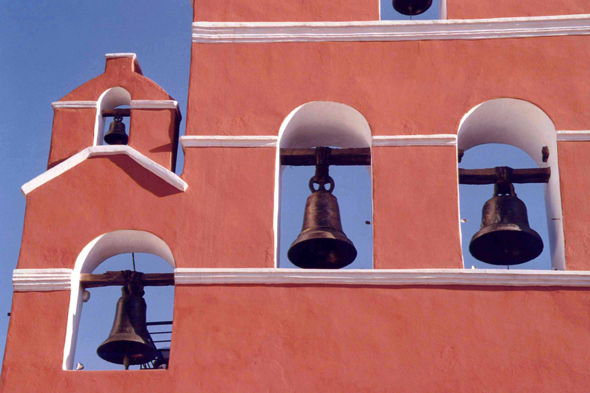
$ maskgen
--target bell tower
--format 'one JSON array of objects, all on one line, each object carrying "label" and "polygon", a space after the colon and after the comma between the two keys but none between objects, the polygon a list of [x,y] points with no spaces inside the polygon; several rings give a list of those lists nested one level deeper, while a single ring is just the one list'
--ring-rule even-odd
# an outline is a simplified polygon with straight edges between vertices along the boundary
[{"label": "bell tower", "polygon": [[[584,172],[590,156],[589,68],[590,2],[579,0],[552,2],[493,0],[396,0],[385,5],[408,17],[436,5],[443,20],[382,20],[384,2],[377,0],[342,1],[194,0],[186,135],[178,138],[179,110],[170,96],[142,74],[134,54],[108,54],[105,72],[54,103],[55,114],[48,170],[22,187],[27,201],[22,247],[14,279],[14,299],[0,386],[6,392],[53,390],[79,392],[129,391],[282,392],[560,391],[583,392],[588,388],[590,253],[588,229],[590,181]],[[134,333],[144,341],[135,353],[110,344],[129,323],[117,323],[97,354],[122,364],[121,369],[104,371],[73,370],[76,337],[86,289],[100,284],[124,286],[123,300],[141,311],[140,286],[175,285],[174,312],[168,369],[137,369],[153,359],[142,317]],[[360,243],[340,218],[351,215],[353,207],[338,206],[333,197],[343,198],[334,170],[356,166],[368,169],[371,217],[359,223],[372,229],[372,256],[355,255]],[[494,197],[487,202],[481,230],[471,232],[473,255],[487,263],[485,269],[464,268],[459,184],[495,186]],[[530,155],[536,167],[459,169],[458,162],[477,146],[493,143],[512,145]],[[286,168],[300,166],[316,169],[293,226],[302,231],[285,245],[279,239],[288,215],[282,213]],[[175,271],[167,275],[95,274],[95,270],[108,256],[145,251],[162,257]],[[544,240],[528,224],[528,214],[517,194],[521,183],[542,183],[548,234]],[[526,262],[537,257],[543,248],[550,250],[546,270],[526,269]],[[174,173],[177,141],[184,150],[184,167],[181,176]],[[113,118],[128,117],[128,127],[104,127]],[[297,267],[288,269],[281,249]],[[132,319],[121,304],[117,316]],[[362,268],[347,268],[356,259],[362,259]]]}]

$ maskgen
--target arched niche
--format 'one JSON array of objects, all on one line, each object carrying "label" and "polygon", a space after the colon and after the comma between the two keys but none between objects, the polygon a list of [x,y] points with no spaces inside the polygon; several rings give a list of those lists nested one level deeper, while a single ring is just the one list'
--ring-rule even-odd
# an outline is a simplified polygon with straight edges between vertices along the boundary
[{"label": "arched niche", "polygon": [[149,232],[137,230],[118,230],[103,234],[94,239],[85,246],[77,257],[72,277],[71,294],[64,351],[63,370],[72,370],[83,301],[82,297],[83,291],[80,285],[80,273],[92,273],[102,262],[111,257],[120,254],[133,252],[154,254],[164,259],[171,267],[175,269],[175,261],[171,249],[161,238]]},{"label": "arched niche", "polygon": [[93,146],[104,145],[103,136],[104,138],[105,119],[102,115],[102,110],[107,109],[114,109],[120,106],[129,106],[131,102],[131,96],[128,91],[121,87],[113,87],[102,93],[97,102],[97,111],[95,125]]},{"label": "arched niche", "polygon": [[[537,106],[527,101],[510,98],[498,98],[479,104],[468,112],[461,121],[458,132],[458,149],[466,151],[475,146],[490,143],[506,144],[519,148],[528,154],[540,168],[551,168],[551,176],[548,184],[544,185],[545,202],[551,260],[553,269],[565,270],[564,238],[563,231],[559,177],[557,142],[555,126],[547,114]],[[544,146],[548,147],[550,153],[547,162],[543,162],[542,150]]]},{"label": "arched niche", "polygon": [[[284,120],[279,131],[277,147],[274,217],[275,249],[275,267],[279,267],[280,244],[281,196],[281,184],[284,168],[280,163],[280,148],[310,148],[318,146],[328,146],[342,148],[362,148],[371,147],[372,135],[370,127],[366,119],[359,111],[348,105],[336,102],[316,101],[304,104],[293,110]],[[301,206],[301,218],[303,215],[303,206]],[[369,174],[372,168],[368,168]]]}]

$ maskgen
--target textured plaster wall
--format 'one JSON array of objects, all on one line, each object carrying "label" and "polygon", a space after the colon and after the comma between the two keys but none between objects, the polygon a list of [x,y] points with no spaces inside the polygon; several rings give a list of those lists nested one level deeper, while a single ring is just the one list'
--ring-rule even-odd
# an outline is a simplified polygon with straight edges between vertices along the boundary
[{"label": "textured plaster wall", "polygon": [[430,391],[472,392],[476,390],[495,392],[585,392],[590,382],[587,366],[589,360],[590,342],[586,339],[590,320],[587,310],[590,305],[587,290],[566,290],[554,288],[390,287],[282,286],[237,285],[233,286],[178,286],[176,290],[170,370],[143,371],[61,371],[61,359],[69,295],[68,291],[15,294],[0,388],[4,392],[86,392],[124,391],[225,392],[295,391],[318,392],[407,392]]},{"label": "textured plaster wall", "polygon": [[472,40],[392,42],[286,43],[280,44],[193,44],[187,130],[187,135],[276,135],[284,118],[301,104],[312,101],[336,101],[352,106],[366,117],[374,135],[456,133],[462,118],[471,108],[487,100],[503,97],[524,99],[538,106],[549,115],[558,129],[586,129],[590,121],[590,112],[586,110],[590,103],[590,70],[586,65],[590,59],[585,37],[572,36],[524,39]]}]

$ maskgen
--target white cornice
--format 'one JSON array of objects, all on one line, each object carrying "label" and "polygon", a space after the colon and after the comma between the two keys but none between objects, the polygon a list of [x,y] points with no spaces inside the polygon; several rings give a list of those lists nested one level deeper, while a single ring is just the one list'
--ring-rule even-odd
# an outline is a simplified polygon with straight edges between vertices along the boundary
[{"label": "white cornice", "polygon": [[[178,110],[178,102],[174,100],[130,100],[130,109],[174,109]],[[88,108],[97,108],[99,102],[95,101],[58,101],[51,104],[54,109],[63,108],[83,109]]]},{"label": "white cornice", "polygon": [[178,109],[178,102],[174,100],[132,100],[130,104],[130,109]]},{"label": "white cornice", "polygon": [[253,43],[276,42],[315,42],[338,41],[394,41],[417,40],[486,39],[533,37],[573,35],[590,35],[590,14],[580,14],[578,15],[482,19],[429,20],[419,21],[373,21],[351,22],[194,22],[192,29],[192,41],[196,43]]},{"label": "white cornice", "polygon": [[184,136],[180,137],[180,141],[183,148],[190,147],[276,147],[277,140],[277,136],[231,136],[214,135],[210,136]]},{"label": "white cornice", "polygon": [[578,130],[574,131],[565,130],[557,132],[557,141],[590,141],[590,130]]},{"label": "white cornice", "polygon": [[72,269],[15,269],[13,272],[13,289],[15,292],[38,291],[48,291],[69,290],[71,286]]},{"label": "white cornice", "polygon": [[25,184],[21,188],[22,192],[25,196],[38,187],[44,184],[76,166],[88,158],[96,156],[105,156],[123,154],[127,155],[143,167],[181,191],[185,191],[188,187],[187,183],[175,174],[137,151],[130,146],[122,145],[105,146],[97,146],[89,147],[76,154]]},{"label": "white cornice", "polygon": [[457,142],[457,135],[453,134],[435,134],[431,135],[403,135],[381,136],[374,136],[372,139],[372,146],[455,146]]},{"label": "white cornice", "polygon": [[[210,136],[184,136],[179,139],[183,148],[198,147],[276,147],[278,138],[275,136],[245,136],[243,135],[237,136],[208,135]],[[372,146],[456,146],[457,135],[453,134],[435,134],[433,135],[408,135],[374,136],[372,139]]]},{"label": "white cornice", "polygon": [[93,109],[97,108],[97,101],[58,101],[56,102],[52,102],[51,104],[53,109],[65,108],[82,109],[89,108],[93,108]]},{"label": "white cornice", "polygon": [[568,287],[590,287],[590,272],[580,271],[498,270],[448,269],[432,269],[388,270],[383,269],[363,270],[328,270],[278,269],[274,268],[258,269],[241,269],[175,268],[175,285],[257,284],[343,285],[366,285],[389,286],[416,285],[422,286],[441,285],[500,286],[545,286]]},{"label": "white cornice", "polygon": [[[341,270],[329,270],[315,269],[311,270],[266,268],[176,268],[174,273],[175,285],[221,285],[246,284],[269,285],[330,285],[353,286],[361,285],[382,286],[488,286],[515,287],[590,287],[590,272],[584,271],[515,270],[432,269],[409,269],[405,270],[381,269],[363,270],[359,269]],[[13,291],[42,291],[67,290],[71,288],[72,269],[15,269],[13,273]]]}]

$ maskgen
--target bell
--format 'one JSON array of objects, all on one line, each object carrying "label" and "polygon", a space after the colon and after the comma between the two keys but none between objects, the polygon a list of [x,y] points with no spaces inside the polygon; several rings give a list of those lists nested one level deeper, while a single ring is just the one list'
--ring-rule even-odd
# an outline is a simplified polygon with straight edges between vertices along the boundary
[{"label": "bell", "polygon": [[113,122],[111,122],[108,132],[104,136],[104,140],[107,144],[112,145],[126,145],[128,142],[128,136],[125,131],[125,125],[122,121],[122,117],[118,116],[115,117]]},{"label": "bell", "polygon": [[530,228],[525,204],[516,196],[513,185],[509,183],[496,183],[494,189],[494,196],[485,203],[482,212],[482,218],[481,229],[472,237],[469,248],[470,252],[477,260],[496,265],[515,265],[527,262],[540,255],[544,246],[541,238],[537,232]]},{"label": "bell", "polygon": [[432,0],[393,0],[393,6],[396,11],[404,15],[413,16],[421,14],[428,10],[432,4]]},{"label": "bell", "polygon": [[[355,260],[357,252],[351,240],[347,238],[342,229],[341,221],[337,199],[332,193],[334,186],[333,179],[327,175],[327,182],[332,185],[329,190],[325,189],[325,182],[316,175],[309,182],[312,193],[308,198],[306,204],[302,231],[292,244],[288,252],[288,257],[293,264],[301,268],[320,269],[337,269],[347,266]],[[320,186],[316,191],[313,184],[317,182]]]},{"label": "bell", "polygon": [[128,369],[129,365],[138,365],[147,363],[155,359],[158,353],[156,348],[147,330],[146,321],[146,303],[143,297],[144,292],[142,286],[137,284],[130,284],[123,286],[122,291],[123,294],[117,302],[116,314],[112,329],[108,338],[97,348],[97,353],[100,357],[108,362],[125,365],[125,369]]}]

